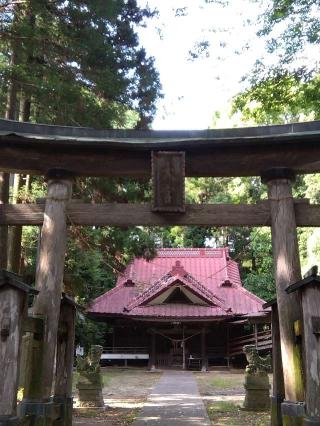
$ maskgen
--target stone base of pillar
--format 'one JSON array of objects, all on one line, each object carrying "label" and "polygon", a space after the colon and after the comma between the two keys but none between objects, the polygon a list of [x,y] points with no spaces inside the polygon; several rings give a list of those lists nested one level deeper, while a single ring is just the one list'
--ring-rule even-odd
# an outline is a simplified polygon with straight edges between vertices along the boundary
[{"label": "stone base of pillar", "polygon": [[283,402],[283,397],[279,395],[277,396],[273,396],[270,398],[271,404],[271,426],[282,426],[282,424],[281,403]]},{"label": "stone base of pillar", "polygon": [[243,407],[244,410],[253,411],[262,411],[270,409],[270,394],[269,396],[270,388],[269,379],[267,375],[251,375],[247,374],[245,378],[244,386],[246,391],[245,399]]},{"label": "stone base of pillar", "polygon": [[19,419],[17,417],[7,416],[0,416],[0,426],[18,426],[20,423]]},{"label": "stone base of pillar", "polygon": [[319,426],[320,424],[320,417],[305,417],[303,422],[303,426]]},{"label": "stone base of pillar", "polygon": [[281,405],[282,418],[283,424],[285,426],[302,426],[304,421],[305,413],[305,404],[301,402],[294,402],[286,400],[284,400]]},{"label": "stone base of pillar", "polygon": [[59,424],[59,426],[72,426],[73,403],[73,397],[69,398],[59,397],[55,396],[54,398],[53,396],[53,402],[56,403],[60,403],[61,405],[61,412],[62,410],[61,418]]},{"label": "stone base of pillar", "polygon": [[52,401],[44,402],[37,402],[33,401],[23,400],[18,407],[18,415],[20,419],[26,416],[34,417],[32,418],[36,419],[40,418],[43,423],[35,423],[38,425],[44,424],[45,425],[50,425],[56,420],[61,418],[63,409],[61,403],[57,403]]}]

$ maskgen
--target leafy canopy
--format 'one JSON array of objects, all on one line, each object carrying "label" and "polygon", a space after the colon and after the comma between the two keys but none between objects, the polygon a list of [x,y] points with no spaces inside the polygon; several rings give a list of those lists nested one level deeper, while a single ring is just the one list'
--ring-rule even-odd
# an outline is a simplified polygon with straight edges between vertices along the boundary
[{"label": "leafy canopy", "polygon": [[320,38],[320,4],[311,0],[273,0],[262,3],[268,5],[260,18],[261,28],[257,35],[266,38],[266,51],[263,57],[257,59],[254,69],[245,79],[248,84],[248,88],[234,98],[233,112],[240,111],[243,115],[244,120],[251,120],[260,124],[266,124],[318,119],[320,118],[320,105],[318,99],[320,77],[318,63],[315,59],[318,55]]}]

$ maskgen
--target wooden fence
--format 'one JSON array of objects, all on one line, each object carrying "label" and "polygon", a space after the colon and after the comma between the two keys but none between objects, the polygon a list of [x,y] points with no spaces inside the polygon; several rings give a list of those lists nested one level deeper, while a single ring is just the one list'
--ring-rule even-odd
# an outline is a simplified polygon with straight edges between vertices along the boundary
[{"label": "wooden fence", "polygon": [[149,348],[147,347],[104,347],[103,350],[103,354],[145,354],[149,353]]},{"label": "wooden fence", "polygon": [[229,345],[229,355],[230,357],[244,353],[243,352],[243,346],[248,345],[253,345],[259,350],[272,349],[272,334],[271,330],[266,330],[268,331],[263,331],[242,336],[231,339]]}]

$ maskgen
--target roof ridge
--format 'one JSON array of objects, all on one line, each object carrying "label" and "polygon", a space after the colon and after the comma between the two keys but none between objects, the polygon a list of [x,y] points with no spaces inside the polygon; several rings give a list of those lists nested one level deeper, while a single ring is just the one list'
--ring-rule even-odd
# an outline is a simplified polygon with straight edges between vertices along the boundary
[{"label": "roof ridge", "polygon": [[[176,280],[180,279],[182,281],[186,284],[190,283],[191,287],[195,287],[198,291],[200,295],[220,308],[226,312],[231,308],[224,307],[224,300],[214,294],[210,289],[206,287],[190,274],[186,272],[183,276],[181,275],[172,275],[170,270],[170,272],[164,275],[159,279],[152,285],[145,290],[134,298],[124,309],[129,311],[140,305],[152,297],[153,295],[156,296],[158,290],[162,289],[164,290],[171,284]],[[163,282],[165,284],[163,287]]]},{"label": "roof ridge", "polygon": [[116,286],[106,291],[106,292],[99,296],[95,298],[90,302],[89,306],[90,306],[97,301],[104,297],[106,294],[115,293],[121,290],[122,287],[121,287],[117,285]]},{"label": "roof ridge", "polygon": [[223,299],[222,299],[214,294],[209,288],[205,286],[199,281],[189,273],[187,273],[186,276],[193,284],[204,293],[209,295],[211,297],[217,299],[221,302],[223,303],[224,302]]},{"label": "roof ridge", "polygon": [[213,257],[226,258],[229,253],[228,247],[218,248],[207,247],[189,248],[184,247],[180,248],[175,247],[173,248],[168,247],[165,247],[157,249],[157,257],[190,257],[188,256],[197,257]]},{"label": "roof ridge", "polygon": [[166,274],[156,281],[150,286],[136,296],[125,308],[126,310],[130,310],[142,303],[146,297],[147,293],[152,293],[154,289],[156,289],[161,286],[162,281],[163,281],[171,276],[171,275],[172,274],[168,273]]},{"label": "roof ridge", "polygon": [[237,285],[237,288],[241,291],[246,294],[253,299],[257,301],[263,303],[261,304],[265,303],[265,301],[244,287],[242,286]]},{"label": "roof ridge", "polygon": [[[226,262],[226,272],[227,278],[232,284],[233,285],[237,287],[243,287],[242,281],[240,276],[238,264],[235,260],[229,258]],[[236,282],[235,281],[235,280],[231,278],[230,273],[230,272],[234,272],[238,273],[240,284]]]}]

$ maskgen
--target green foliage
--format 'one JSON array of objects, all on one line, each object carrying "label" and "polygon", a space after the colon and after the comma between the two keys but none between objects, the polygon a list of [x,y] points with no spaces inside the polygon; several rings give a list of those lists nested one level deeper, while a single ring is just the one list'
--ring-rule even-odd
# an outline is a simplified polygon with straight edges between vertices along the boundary
[{"label": "green foliage", "polygon": [[[28,99],[31,103],[31,120],[44,123],[76,125],[100,127],[124,127],[129,123],[141,126],[148,126],[155,111],[155,103],[160,94],[159,76],[154,66],[154,60],[146,55],[145,51],[139,44],[136,28],[155,14],[148,9],[142,9],[137,6],[136,0],[126,1],[107,0],[103,4],[99,1],[44,1],[28,0],[24,2],[9,2],[2,6],[3,12],[0,18],[0,26],[2,35],[0,65],[0,93],[4,93],[13,81],[19,92],[19,100]],[[0,111],[5,112],[5,97],[0,98]],[[136,115],[128,115],[131,111],[137,111]]]},{"label": "green foliage", "polygon": [[[258,35],[267,39],[266,50],[267,54],[262,58],[257,59],[255,66],[249,75],[245,77],[248,87],[234,98],[233,107],[233,112],[241,111],[243,120],[260,124],[287,123],[304,120],[320,119],[320,105],[319,101],[320,75],[318,65],[313,59],[319,48],[320,38],[320,6],[318,2],[306,0],[272,0],[260,18],[262,26]],[[320,262],[319,231],[313,228],[305,229],[298,230],[301,265],[303,271]],[[293,188],[293,196],[310,198],[311,202],[319,202],[320,198],[319,189],[319,175],[298,176]],[[249,288],[259,287],[261,281],[265,281],[264,290],[271,282],[268,272],[265,276],[266,267],[263,271],[258,271],[259,280],[256,279],[256,272],[252,271],[244,277],[245,285]]]},{"label": "green foliage", "polygon": [[243,384],[243,375],[224,375],[220,374],[215,376],[210,379],[210,386],[212,386],[215,390],[218,389],[236,389],[237,387],[241,387]]},{"label": "green foliage", "polygon": [[[282,62],[287,63],[293,60],[297,54],[305,49],[308,44],[315,44],[320,42],[320,24],[319,17],[320,7],[318,3],[311,0],[274,0],[269,3],[269,7],[262,16],[263,22],[263,27],[258,35],[268,35],[272,37],[269,40],[268,47],[270,51],[282,50],[283,55]],[[281,28],[280,33],[280,37],[275,37],[275,31]]]},{"label": "green foliage", "polygon": [[243,115],[243,120],[251,120],[260,124],[267,124],[319,119],[320,115],[320,106],[318,99],[320,76],[317,62],[312,59],[317,52],[320,39],[320,21],[319,17],[320,7],[317,2],[301,0],[272,0],[260,18],[263,25],[257,35],[266,38],[266,51],[268,55],[258,59],[252,72],[245,78],[248,84],[248,88],[234,98],[233,112],[240,111]]},{"label": "green foliage", "polygon": [[107,328],[105,323],[98,323],[87,318],[86,318],[81,314],[77,314],[76,322],[75,337],[75,344],[78,345],[78,344],[85,349],[85,352],[87,352],[92,344],[98,344],[104,347],[106,340],[106,336]]}]

